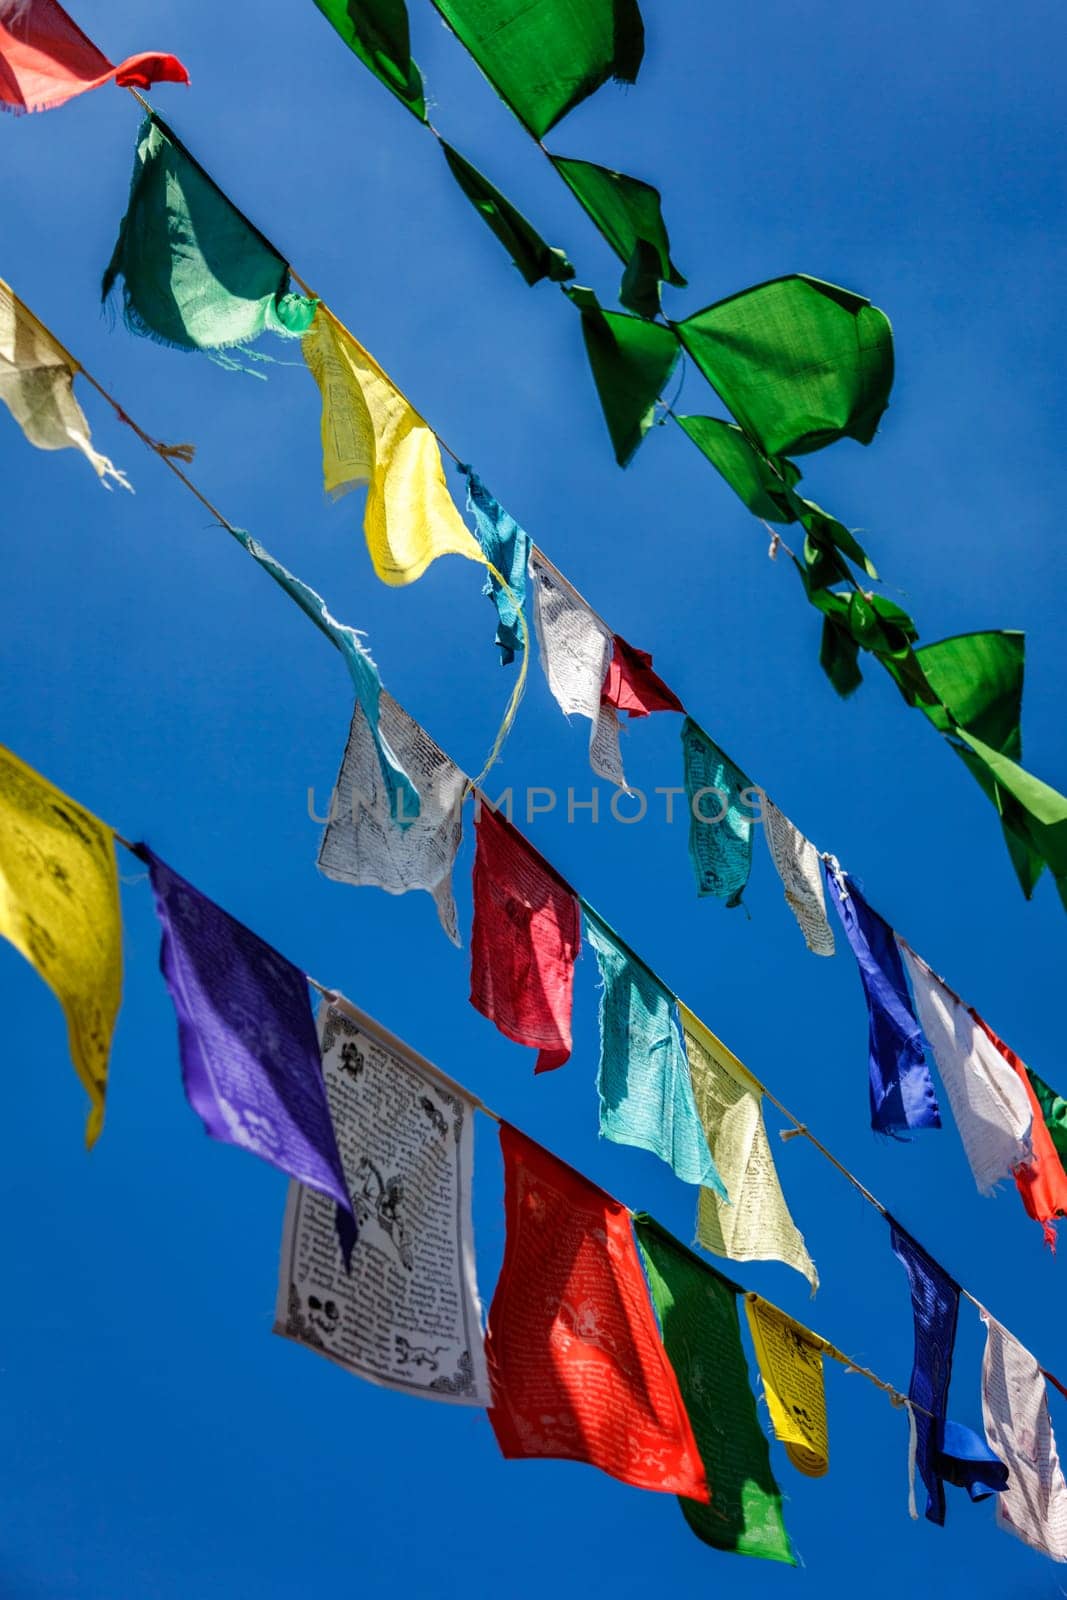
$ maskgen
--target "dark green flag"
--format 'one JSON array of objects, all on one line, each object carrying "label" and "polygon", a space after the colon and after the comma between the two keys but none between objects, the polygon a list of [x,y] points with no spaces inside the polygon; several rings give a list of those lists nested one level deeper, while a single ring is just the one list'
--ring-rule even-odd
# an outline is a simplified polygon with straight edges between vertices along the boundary
[{"label": "dark green flag", "polygon": [[1067,1168],[1067,1102],[1031,1069],[1025,1068],[1028,1079],[1041,1108],[1042,1116],[1060,1160]]},{"label": "dark green flag", "polygon": [[266,329],[285,336],[298,338],[312,325],[316,302],[289,291],[289,267],[266,239],[233,205],[157,116],[146,117],[139,133],[128,206],[101,289],[105,300],[119,277],[123,279],[123,314],[130,330],[184,350],[224,350],[250,342]]},{"label": "dark green flag", "polygon": [[768,1441],[760,1426],[741,1340],[735,1286],[682,1245],[648,1215],[635,1216],[634,1227],[669,1358],[674,1369],[706,1472],[712,1501],[707,1506],[684,1498],[679,1503],[690,1527],[701,1540],[716,1548],[795,1565],[781,1513],[781,1495],[771,1469]]},{"label": "dark green flag", "polygon": [[315,0],[316,5],[348,46],[371,72],[423,123],[427,121],[421,74],[410,54],[409,23],[405,0]]},{"label": "dark green flag", "polygon": [[713,305],[674,325],[684,346],[750,438],[770,456],[815,451],[847,435],[869,444],[888,402],[893,375],[892,329],[886,316],[861,296],[805,275],[793,275],[751,288]]},{"label": "dark green flag", "polygon": [[637,0],[432,0],[503,100],[538,139],[610,77],[633,84],[644,52],[644,30]]},{"label": "dark green flag", "polygon": [[544,278],[560,282],[573,278],[575,270],[562,249],[550,247],[523,215],[474,167],[442,138],[440,144],[450,169],[460,187],[496,237],[504,246],[527,283],[532,285]]},{"label": "dark green flag", "polygon": [[655,402],[669,379],[680,353],[676,337],[669,328],[626,314],[603,311],[593,291],[577,286],[564,290],[581,311],[583,336],[590,365],[619,466],[626,466],[654,420]]},{"label": "dark green flag", "polygon": [[769,522],[790,523],[796,521],[796,514],[785,491],[795,486],[802,474],[792,462],[783,458],[774,464],[752,444],[736,424],[705,416],[679,416],[677,420],[685,432],[713,465],[753,514]]},{"label": "dark green flag", "polygon": [[589,162],[551,156],[554,165],[627,269],[620,297],[623,305],[642,316],[656,316],[660,306],[659,283],[664,280],[679,288],[687,284],[670,259],[669,239],[662,215],[660,195],[656,189],[642,181]]}]

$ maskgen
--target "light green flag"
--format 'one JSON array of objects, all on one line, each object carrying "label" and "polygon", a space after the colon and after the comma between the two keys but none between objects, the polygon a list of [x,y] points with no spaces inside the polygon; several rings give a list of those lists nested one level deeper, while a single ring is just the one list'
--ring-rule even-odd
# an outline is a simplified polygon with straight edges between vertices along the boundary
[{"label": "light green flag", "polygon": [[545,278],[560,282],[574,278],[575,270],[563,250],[549,246],[528,220],[469,162],[441,138],[439,142],[448,165],[460,188],[506,250],[527,283],[532,285]]},{"label": "light green flag", "polygon": [[410,55],[409,21],[405,0],[314,0],[318,8],[353,52],[374,75],[423,123],[427,121],[421,73]]},{"label": "light green flag", "polygon": [[654,421],[655,402],[670,377],[680,354],[677,341],[671,329],[630,315],[604,311],[592,290],[576,286],[564,290],[581,311],[583,336],[589,361],[618,464],[626,466]]},{"label": "light green flag", "polygon": [[671,260],[669,239],[662,215],[660,195],[656,189],[642,181],[589,162],[553,156],[551,160],[594,223],[626,266],[620,297],[622,305],[642,316],[655,317],[660,309],[660,281],[666,281],[679,288],[687,284]]},{"label": "light green flag", "polygon": [[679,1503],[693,1533],[714,1548],[796,1565],[782,1517],[780,1492],[771,1468],[768,1441],[760,1426],[741,1339],[735,1286],[696,1256],[647,1215],[637,1215],[634,1227],[668,1356],[673,1366],[707,1476],[712,1501],[706,1505],[682,1498]]}]

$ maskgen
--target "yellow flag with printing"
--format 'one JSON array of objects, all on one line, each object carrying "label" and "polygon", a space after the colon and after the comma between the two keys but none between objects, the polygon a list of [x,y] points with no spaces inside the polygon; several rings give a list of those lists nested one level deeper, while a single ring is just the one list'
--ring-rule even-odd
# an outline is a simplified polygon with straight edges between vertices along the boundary
[{"label": "yellow flag with printing", "polygon": [[91,1148],[102,1128],[111,1039],[122,991],[122,949],[118,881],[113,831],[10,752],[0,746],[0,934],[15,946],[51,988],[65,1011],[72,1062],[92,1101],[85,1140]]},{"label": "yellow flag with printing", "polygon": [[822,1354],[828,1348],[824,1340],[751,1291],[746,1296],[746,1310],[764,1386],[764,1390],[775,1436],[785,1445],[787,1455],[799,1471],[813,1478],[828,1472],[828,1436]]}]

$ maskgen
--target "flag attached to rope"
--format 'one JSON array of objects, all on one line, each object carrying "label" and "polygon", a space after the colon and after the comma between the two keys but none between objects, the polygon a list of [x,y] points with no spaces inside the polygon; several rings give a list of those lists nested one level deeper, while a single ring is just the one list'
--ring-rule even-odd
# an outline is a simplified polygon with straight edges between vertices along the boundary
[{"label": "flag attached to rope", "polygon": [[982,1195],[993,1195],[998,1182],[1013,1177],[1017,1169],[1032,1162],[1031,1124],[1033,1119],[1029,1096],[1010,1065],[961,1001],[949,991],[927,964],[898,937],[897,943],[909,975],[921,1026],[937,1063],[977,1187]]},{"label": "flag attached to rope", "polygon": [[113,66],[55,0],[5,0],[0,6],[0,106],[16,113],[51,110],[82,93],[113,81],[120,87],[146,89],[158,82],[188,84],[190,78],[183,64],[171,54],[138,53]]},{"label": "flag attached to rope", "polygon": [[915,1240],[890,1218],[892,1248],[908,1274],[914,1321],[915,1349],[909,1392],[916,1435],[916,1461],[927,1492],[926,1519],[939,1525],[945,1524],[944,1478],[939,1459],[943,1447],[947,1405],[958,1314],[959,1288]]},{"label": "flag attached to rope", "polygon": [[589,760],[595,773],[620,789],[626,787],[620,751],[618,721],[613,705],[603,702],[603,690],[613,652],[613,635],[564,579],[534,550],[531,555],[529,570],[534,593],[535,624],[542,666],[550,690],[565,715],[581,714],[590,721]]},{"label": "flag attached to rope", "polygon": [[801,1473],[815,1478],[826,1474],[830,1462],[823,1368],[825,1341],[755,1293],[747,1293],[745,1298],[746,1312],[761,1373],[771,1421],[776,1437],[784,1444],[788,1458]]},{"label": "flag attached to rope", "polygon": [[325,1092],[319,1048],[305,976],[275,950],[174,872],[143,843],[136,852],[147,863],[162,934],[160,965],[177,1014],[182,1074],[187,1099],[212,1138],[244,1148],[336,1202],[346,1213],[352,1210]]},{"label": "flag attached to rope", "polygon": [[690,814],[689,850],[699,894],[721,897],[731,909],[739,905],[751,870],[753,811],[751,797],[758,794],[748,778],[689,716],[682,727],[683,778]]},{"label": "flag attached to rope", "polygon": [[760,1426],[741,1339],[735,1287],[646,1215],[636,1216],[634,1226],[666,1347],[687,1409],[706,1472],[711,1501],[704,1506],[682,1498],[681,1509],[693,1532],[705,1543],[716,1548],[790,1564],[796,1564],[782,1518],[781,1495],[771,1468],[768,1442]]},{"label": "flag attached to rope", "polygon": [[1030,1129],[1031,1159],[1027,1164],[1017,1167],[1014,1173],[1015,1183],[1028,1216],[1042,1223],[1046,1244],[1055,1249],[1055,1218],[1067,1215],[1067,1174],[1044,1119],[1041,1104],[1034,1087],[1031,1074],[1017,1055],[997,1037],[977,1012],[971,1009],[970,1016],[1016,1076],[1027,1098],[1031,1117]]},{"label": "flag attached to rope", "polygon": [[486,1350],[494,1397],[490,1418],[503,1455],[510,1459],[542,1457],[583,1461],[633,1486],[708,1501],[708,1484],[675,1375],[659,1339],[626,1210],[601,1190],[506,1123],[499,1130],[505,1169],[506,1240],[503,1266],[489,1314]]},{"label": "flag attached to rope", "polygon": [[473,518],[478,541],[489,565],[502,575],[508,586],[506,590],[492,572],[487,576],[484,593],[492,599],[498,614],[496,642],[500,648],[502,665],[510,665],[524,648],[520,616],[525,606],[530,547],[530,538],[516,521],[503,509],[472,468],[466,466],[467,508]]},{"label": "flag attached to rope", "polygon": [[925,1059],[922,1035],[908,992],[902,962],[892,929],[866,902],[852,878],[833,862],[827,865],[826,879],[830,895],[857,962],[869,1012],[869,1081],[872,1130],[893,1135],[942,1126],[936,1095]]},{"label": "flag attached to rope", "polygon": [[1056,1561],[1067,1562],[1067,1488],[1050,1419],[1045,1378],[1036,1360],[1014,1336],[983,1309],[980,1314],[987,1330],[982,1370],[983,1418],[987,1439],[1008,1472],[1008,1486],[997,1496],[996,1523],[1034,1549]]},{"label": "flag attached to rope", "polygon": [[697,1240],[705,1249],[735,1261],[780,1260],[806,1277],[814,1294],[819,1282],[817,1270],[785,1202],[763,1116],[761,1086],[742,1064],[692,1012],[679,1003],[679,1011],[696,1107],[705,1131],[712,1158],[728,1196],[728,1203],[712,1186],[701,1187],[698,1204]]},{"label": "flag attached to rope", "polygon": [[485,566],[486,559],[448,494],[435,435],[364,348],[323,310],[302,342],[303,356],[321,393],[324,481],[326,492],[334,499],[361,485],[368,485],[363,527],[374,570],[383,582],[397,587],[417,580],[436,557],[458,553]]},{"label": "flag attached to rope", "polygon": [[549,246],[532,224],[505,195],[455,149],[438,135],[438,141],[447,164],[460,189],[507,252],[529,286],[546,278],[551,281],[564,282],[574,278],[575,270],[562,248]]},{"label": "flag attached to rope", "polygon": [[419,816],[404,828],[398,826],[385,784],[368,720],[360,704],[355,707],[345,753],[330,802],[328,818],[318,856],[319,869],[334,881],[379,887],[394,895],[421,888],[431,894],[444,932],[457,947],[461,943],[452,884],[453,865],[462,837],[462,808],[467,779],[426,733],[384,690],[380,699],[380,732],[418,791]]},{"label": "flag attached to rope", "polygon": [[0,401],[7,407],[29,443],[43,450],[77,448],[84,454],[106,487],[110,487],[109,479],[131,489],[125,475],[92,446],[89,425],[71,387],[79,366],[54,336],[31,313],[6,282],[0,279]]},{"label": "flag attached to rope", "polygon": [[315,302],[290,290],[290,267],[208,176],[164,122],[153,113],[145,117],[139,132],[128,204],[101,287],[105,302],[120,277],[124,320],[130,331],[181,350],[224,351],[250,343],[266,330],[289,338],[304,335],[315,314]]},{"label": "flag attached to rope", "polygon": [[654,422],[656,402],[660,400],[677,363],[681,349],[672,328],[636,316],[603,310],[592,290],[573,285],[564,291],[580,311],[584,345],[618,465],[626,467]]},{"label": "flag attached to rope", "polygon": [[26,958],[52,990],[65,1013],[72,1063],[91,1100],[85,1142],[91,1147],[102,1129],[111,1039],[122,993],[122,934],[113,831],[10,752],[0,746],[0,933]]},{"label": "flag attached to rope", "polygon": [[598,1078],[601,1134],[615,1142],[648,1150],[670,1165],[682,1181],[712,1187],[725,1202],[727,1194],[711,1154],[694,1099],[688,1061],[674,1017],[674,1000],[667,990],[596,914],[586,907],[586,932],[597,957],[602,985],[600,1005],[601,1050]]},{"label": "flag attached to rope", "polygon": [[670,711],[684,714],[684,708],[678,698],[654,671],[651,655],[632,646],[616,633],[613,637],[613,647],[601,693],[601,702],[627,714],[631,719],[643,717],[655,711]]},{"label": "flag attached to rope", "polygon": [[833,933],[827,919],[819,855],[814,846],[764,793],[762,800],[762,816],[765,838],[775,867],[782,882],[785,899],[796,919],[810,951],[821,956],[832,956],[835,952]]},{"label": "flag attached to rope", "polygon": [[513,1041],[539,1049],[535,1071],[551,1070],[564,1064],[570,1057],[574,964],[580,948],[580,913],[576,895],[513,826],[483,803],[476,810],[476,852],[473,877],[474,913],[471,941],[471,1003]]}]

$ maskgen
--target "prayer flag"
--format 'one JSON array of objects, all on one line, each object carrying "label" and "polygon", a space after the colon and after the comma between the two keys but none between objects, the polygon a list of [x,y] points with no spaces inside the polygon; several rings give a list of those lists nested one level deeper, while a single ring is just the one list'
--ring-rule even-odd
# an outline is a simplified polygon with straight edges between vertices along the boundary
[{"label": "prayer flag", "polygon": [[1067,1102],[1035,1072],[1027,1066],[1026,1071],[1028,1080],[1041,1108],[1042,1118],[1061,1162],[1067,1161]]},{"label": "prayer flag", "polygon": [[1027,1098],[1031,1119],[1029,1136],[1032,1148],[1031,1160],[1014,1171],[1016,1185],[1028,1216],[1042,1223],[1046,1244],[1055,1249],[1054,1219],[1067,1214],[1067,1176],[1042,1112],[1042,1107],[1029,1071],[1017,1055],[997,1037],[976,1011],[971,1008],[970,1015],[1017,1078]]},{"label": "prayer flag", "polygon": [[1067,1562],[1067,1488],[1050,1419],[1044,1375],[1032,1354],[985,1310],[980,1312],[987,1331],[982,1370],[983,1418],[987,1439],[1008,1472],[1008,1486],[997,1496],[996,1523],[1034,1549],[1056,1561]]},{"label": "prayer flag", "polygon": [[423,123],[427,121],[421,74],[411,57],[409,23],[405,0],[319,0],[314,0],[318,8],[361,62]]},{"label": "prayer flag", "polygon": [[785,1445],[786,1454],[798,1471],[813,1478],[827,1474],[829,1463],[829,1448],[823,1368],[824,1340],[755,1293],[745,1296],[746,1312],[763,1381],[769,1412],[776,1437]]},{"label": "prayer flag", "polygon": [[550,690],[565,715],[580,714],[590,720],[589,759],[594,772],[623,790],[627,788],[622,766],[618,722],[613,705],[604,702],[603,691],[613,651],[614,637],[566,580],[533,548],[529,568],[534,594],[535,626],[542,666]]},{"label": "prayer flag", "polygon": [[545,278],[558,283],[574,278],[575,269],[562,249],[550,247],[524,215],[477,169],[440,137],[439,144],[457,184],[494,235],[504,247],[527,284],[531,286]]},{"label": "prayer flag", "polygon": [[750,873],[752,856],[753,796],[758,810],[758,793],[747,777],[688,715],[681,731],[685,790],[690,813],[689,850],[699,894],[721,897],[731,909],[739,905]]},{"label": "prayer flag", "polygon": [[51,110],[82,93],[114,80],[118,86],[145,90],[157,82],[189,83],[188,72],[174,55],[154,53],[136,54],[114,66],[90,40],[55,0],[6,0],[0,7],[0,107],[16,112]]},{"label": "prayer flag", "polygon": [[943,1526],[945,1519],[945,1493],[940,1458],[944,1445],[946,1414],[958,1314],[959,1288],[921,1246],[889,1217],[892,1248],[908,1274],[914,1320],[915,1350],[909,1393],[916,1436],[916,1459],[927,1494],[926,1519]]},{"label": "prayer flag", "polygon": [[814,847],[764,793],[762,797],[762,820],[769,851],[783,885],[785,898],[797,921],[809,950],[820,956],[833,956],[835,949],[833,934],[827,919],[819,854]]},{"label": "prayer flag", "polygon": [[660,281],[666,281],[678,288],[687,284],[671,260],[669,239],[662,215],[660,194],[654,187],[640,180],[590,162],[553,156],[549,158],[605,239],[627,267],[619,299],[626,308],[644,317],[655,317],[660,311]]},{"label": "prayer flag", "polygon": [[510,595],[491,571],[487,576],[484,591],[493,601],[498,615],[496,642],[501,651],[502,665],[509,665],[524,648],[520,617],[525,608],[528,570],[531,546],[529,536],[500,505],[471,467],[464,467],[467,484],[467,508],[473,518],[477,538],[487,562],[506,579]]},{"label": "prayer flag", "polygon": [[656,403],[674,371],[681,350],[672,328],[624,313],[604,311],[594,293],[588,288],[574,286],[564,290],[580,311],[586,352],[618,465],[626,467],[653,423]]},{"label": "prayer flag", "polygon": [[678,698],[653,670],[651,655],[632,646],[616,633],[613,637],[613,649],[601,694],[601,702],[626,712],[631,719],[645,716],[655,711],[670,711],[684,714],[684,708]]}]

